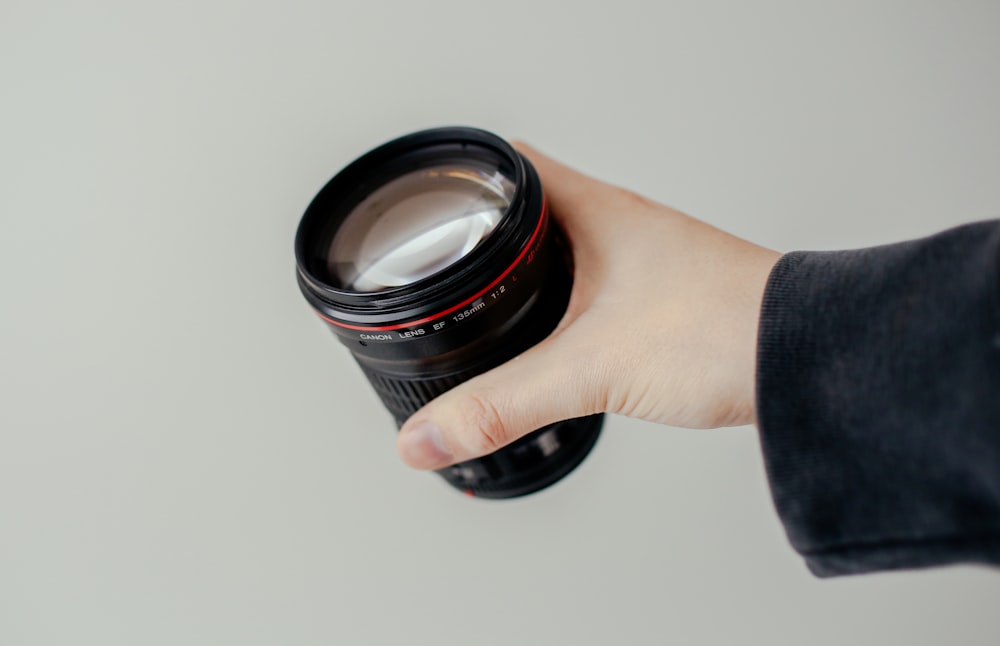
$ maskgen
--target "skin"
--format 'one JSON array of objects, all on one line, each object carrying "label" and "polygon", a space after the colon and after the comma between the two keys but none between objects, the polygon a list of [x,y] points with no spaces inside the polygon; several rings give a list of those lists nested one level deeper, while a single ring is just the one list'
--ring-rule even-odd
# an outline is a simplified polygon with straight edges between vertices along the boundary
[{"label": "skin", "polygon": [[599,412],[620,414],[678,427],[709,428],[755,424],[755,371],[758,318],[767,279],[780,254],[738,238],[666,206],[580,173],[519,142],[516,147],[537,167],[552,213],[570,240],[575,262],[575,281],[569,307],[558,327],[547,339],[516,358],[445,393],[414,414],[402,427],[397,446],[403,461],[417,469],[435,469],[490,453],[538,428],[557,421]]}]

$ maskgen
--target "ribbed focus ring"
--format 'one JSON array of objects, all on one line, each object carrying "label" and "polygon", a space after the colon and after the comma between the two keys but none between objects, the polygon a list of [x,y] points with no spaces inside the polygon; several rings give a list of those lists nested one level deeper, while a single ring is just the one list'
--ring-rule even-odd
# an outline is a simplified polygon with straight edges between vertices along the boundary
[{"label": "ribbed focus ring", "polygon": [[470,369],[445,376],[423,379],[410,377],[404,378],[395,378],[368,368],[365,364],[358,362],[364,373],[386,407],[400,425],[411,415],[424,405],[445,392],[483,372],[483,368]]}]

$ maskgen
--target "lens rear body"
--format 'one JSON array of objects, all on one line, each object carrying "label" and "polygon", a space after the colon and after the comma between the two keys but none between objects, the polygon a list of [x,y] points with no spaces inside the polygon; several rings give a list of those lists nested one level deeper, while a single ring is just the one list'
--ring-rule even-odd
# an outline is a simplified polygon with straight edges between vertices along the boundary
[{"label": "lens rear body", "polygon": [[[443,128],[416,133],[387,143],[353,162],[320,191],[301,220],[296,241],[299,286],[305,298],[351,353],[399,426],[421,406],[449,389],[520,354],[549,335],[565,312],[572,286],[571,256],[548,212],[539,178],[530,163],[503,140],[485,131],[467,128]],[[603,418],[597,415],[551,424],[486,457],[454,465],[438,472],[453,486],[474,496],[504,498],[527,494],[550,485],[571,471],[587,454],[599,435]]]}]

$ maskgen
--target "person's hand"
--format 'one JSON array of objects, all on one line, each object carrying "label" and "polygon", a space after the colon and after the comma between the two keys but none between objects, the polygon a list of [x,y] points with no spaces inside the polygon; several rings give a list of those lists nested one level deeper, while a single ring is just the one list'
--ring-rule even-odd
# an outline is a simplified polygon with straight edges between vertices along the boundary
[{"label": "person's hand", "polygon": [[522,144],[517,146],[539,172],[552,214],[569,238],[575,263],[575,280],[569,307],[558,327],[548,338],[516,358],[445,393],[415,413],[403,426],[397,440],[400,455],[411,467],[433,469],[488,454],[538,428],[554,422],[600,412],[616,413],[675,426],[702,428],[750,424],[755,421],[755,367],[758,318],[767,277],[780,255],[732,236],[670,208],[583,175]]}]

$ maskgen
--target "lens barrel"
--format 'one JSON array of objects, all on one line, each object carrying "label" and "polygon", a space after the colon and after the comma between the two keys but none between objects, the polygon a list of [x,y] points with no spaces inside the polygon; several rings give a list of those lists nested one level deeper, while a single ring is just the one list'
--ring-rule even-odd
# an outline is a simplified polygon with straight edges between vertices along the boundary
[{"label": "lens barrel", "polygon": [[[570,253],[548,212],[540,180],[529,162],[500,137],[478,129],[454,127],[417,132],[382,145],[354,161],[326,184],[303,214],[295,241],[298,281],[303,296],[349,350],[399,426],[420,407],[451,388],[509,360],[541,341],[555,328],[566,309],[573,282]],[[438,470],[446,481],[468,494],[488,498],[509,498],[537,491],[563,478],[586,457],[601,432],[602,414],[551,424],[487,456]],[[403,267],[411,282],[369,278],[387,275],[386,269]],[[502,215],[489,215],[493,208],[503,208]]]}]

